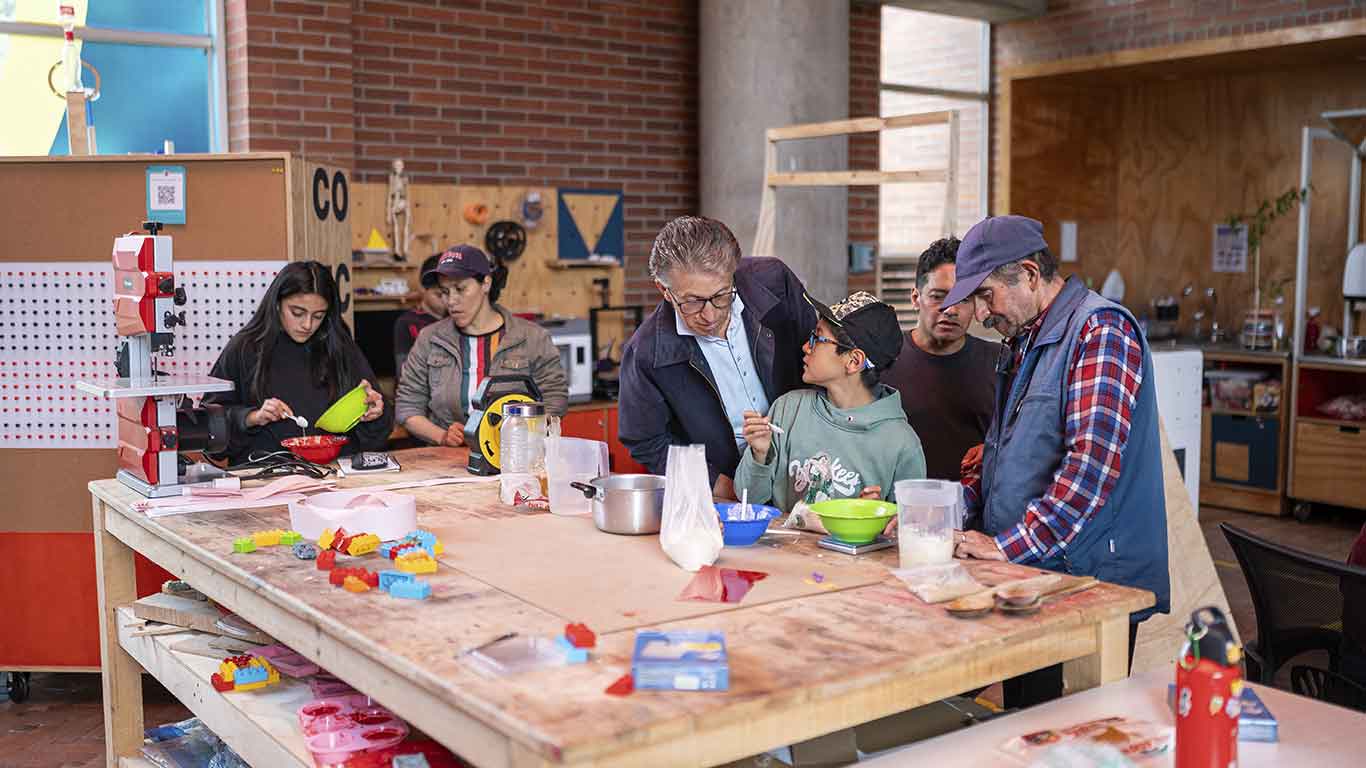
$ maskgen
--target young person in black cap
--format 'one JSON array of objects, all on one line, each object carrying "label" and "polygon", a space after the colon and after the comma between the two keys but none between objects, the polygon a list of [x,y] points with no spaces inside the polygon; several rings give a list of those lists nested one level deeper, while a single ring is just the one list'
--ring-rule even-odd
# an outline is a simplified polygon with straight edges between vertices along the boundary
[{"label": "young person in black cap", "polygon": [[[833,498],[861,497],[894,500],[895,481],[925,478],[926,464],[920,441],[906,420],[898,392],[878,381],[899,354],[902,336],[893,308],[862,290],[830,308],[806,297],[820,317],[803,348],[803,382],[819,389],[799,389],[777,398],[766,417],[750,410],[745,416],[744,435],[748,444],[736,473],[736,491],[748,490],[750,502],[767,503],[806,518],[794,522],[797,526],[820,530],[819,518],[802,514],[802,505]],[[783,431],[775,434],[773,424]]]},{"label": "young person in black cap", "polygon": [[436,268],[442,254],[434,254],[423,261],[420,273],[420,281],[421,287],[418,304],[415,308],[402,313],[396,320],[393,333],[396,375],[401,373],[407,356],[421,331],[447,315],[446,294],[442,291],[437,278]]},{"label": "young person in black cap", "polygon": [[503,280],[486,255],[476,247],[458,244],[442,254],[435,271],[437,284],[445,298],[448,316],[421,331],[403,367],[397,390],[396,417],[410,433],[429,443],[450,446],[464,445],[464,426],[480,384],[491,375],[523,375],[537,383],[548,414],[563,415],[567,409],[567,379],[558,353],[546,329],[513,315],[496,303]]}]

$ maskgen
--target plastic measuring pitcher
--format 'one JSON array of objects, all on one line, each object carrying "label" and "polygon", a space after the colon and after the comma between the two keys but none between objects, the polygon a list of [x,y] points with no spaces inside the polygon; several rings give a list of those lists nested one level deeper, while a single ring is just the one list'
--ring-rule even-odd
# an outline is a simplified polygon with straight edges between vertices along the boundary
[{"label": "plastic measuring pitcher", "polygon": [[935,480],[903,480],[894,484],[898,510],[898,534],[901,569],[919,565],[950,562],[954,556],[954,529],[958,522],[959,484],[951,481]]},{"label": "plastic measuring pitcher", "polygon": [[548,437],[545,442],[545,463],[547,474],[547,495],[552,513],[562,515],[577,515],[588,514],[591,510],[591,503],[582,492],[571,487],[572,482],[587,483],[596,478],[609,474],[608,446],[605,442],[569,437]]}]

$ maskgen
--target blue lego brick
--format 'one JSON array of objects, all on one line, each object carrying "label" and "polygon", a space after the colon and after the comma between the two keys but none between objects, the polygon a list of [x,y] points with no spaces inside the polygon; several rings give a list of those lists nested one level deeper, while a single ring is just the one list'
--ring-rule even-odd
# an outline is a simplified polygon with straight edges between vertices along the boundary
[{"label": "blue lego brick", "polygon": [[414,581],[414,574],[396,570],[382,570],[379,574],[379,588],[383,591],[389,591],[392,586],[397,583]]},{"label": "blue lego brick", "polygon": [[588,658],[588,649],[575,647],[567,637],[560,635],[555,638],[555,642],[558,649],[564,653],[567,663],[572,665],[586,662]]},{"label": "blue lego brick", "polygon": [[414,579],[409,581],[396,581],[391,584],[389,591],[393,597],[411,599],[427,599],[431,593],[431,588],[428,582]]},{"label": "blue lego brick", "polygon": [[249,666],[235,670],[233,674],[233,681],[236,686],[240,686],[267,681],[268,677],[268,672],[264,666]]},{"label": "blue lego brick", "polygon": [[311,560],[316,559],[318,553],[315,545],[308,542],[300,542],[293,545],[292,550],[296,558],[303,560]]},{"label": "blue lego brick", "polygon": [[407,754],[394,756],[391,763],[391,768],[431,768],[424,754]]}]

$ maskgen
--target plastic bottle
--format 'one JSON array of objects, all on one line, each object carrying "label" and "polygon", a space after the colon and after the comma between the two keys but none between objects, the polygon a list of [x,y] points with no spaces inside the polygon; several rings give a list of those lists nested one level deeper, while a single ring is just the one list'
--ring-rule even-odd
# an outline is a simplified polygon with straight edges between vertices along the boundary
[{"label": "plastic bottle", "polygon": [[503,420],[499,427],[499,453],[500,471],[504,474],[521,474],[544,475],[546,421],[545,404],[536,402],[514,402],[503,405]]}]

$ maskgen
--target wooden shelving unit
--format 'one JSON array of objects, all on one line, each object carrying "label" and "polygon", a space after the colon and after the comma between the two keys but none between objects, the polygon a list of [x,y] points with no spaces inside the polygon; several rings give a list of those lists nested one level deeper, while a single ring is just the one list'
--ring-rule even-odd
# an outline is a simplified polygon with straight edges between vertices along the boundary
[{"label": "wooden shelving unit", "polygon": [[1293,511],[1298,519],[1305,520],[1311,515],[1313,502],[1360,509],[1366,509],[1366,438],[1366,421],[1342,420],[1320,412],[1317,407],[1337,396],[1366,393],[1366,360],[1353,360],[1319,356],[1306,356],[1296,361],[1294,373],[1294,406],[1291,419],[1292,451],[1289,479],[1289,496],[1295,501]]},{"label": "wooden shelving unit", "polygon": [[[1203,348],[1206,370],[1214,368],[1263,370],[1283,384],[1279,408],[1272,410],[1250,410],[1202,407],[1202,431],[1200,504],[1276,516],[1287,513],[1287,493],[1286,470],[1289,447],[1289,426],[1291,362],[1288,352],[1250,351],[1223,345]],[[1266,487],[1255,482],[1253,467],[1266,459],[1245,443],[1214,440],[1214,417],[1256,420],[1257,427],[1276,430],[1271,442],[1276,446],[1274,487]]]}]

